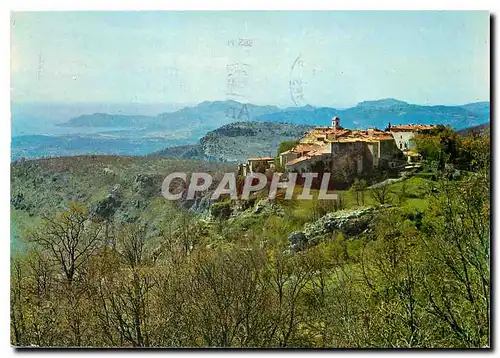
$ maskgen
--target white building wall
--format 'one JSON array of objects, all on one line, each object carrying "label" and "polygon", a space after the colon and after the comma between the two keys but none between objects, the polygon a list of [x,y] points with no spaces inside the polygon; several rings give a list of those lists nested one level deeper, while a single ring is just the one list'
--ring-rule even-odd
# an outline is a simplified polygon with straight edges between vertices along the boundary
[{"label": "white building wall", "polygon": [[398,149],[403,150],[411,148],[412,144],[410,141],[414,136],[416,134],[413,132],[399,132],[391,131],[391,135],[392,134],[395,141]]},{"label": "white building wall", "polygon": [[380,147],[379,142],[373,142],[367,144],[368,149],[373,159],[373,166],[375,167],[379,166],[378,165],[380,154]]}]

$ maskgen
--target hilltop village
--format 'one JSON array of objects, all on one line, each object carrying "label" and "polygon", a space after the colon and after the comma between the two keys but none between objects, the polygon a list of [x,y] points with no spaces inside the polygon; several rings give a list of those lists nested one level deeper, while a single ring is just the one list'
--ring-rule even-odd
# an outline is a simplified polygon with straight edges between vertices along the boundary
[{"label": "hilltop village", "polygon": [[411,139],[418,133],[428,132],[437,126],[431,125],[416,124],[402,125],[393,125],[389,123],[387,129],[370,128],[366,130],[356,129],[348,129],[341,126],[340,117],[334,116],[330,127],[316,127],[306,132],[295,147],[279,154],[278,160],[272,157],[249,158],[247,162],[239,165],[239,174],[245,176],[249,173],[257,171],[262,172],[269,170],[275,171],[278,164],[282,171],[289,173],[294,172],[298,173],[315,172],[334,172],[338,170],[344,170],[346,166],[353,167],[354,174],[358,176],[369,174],[373,169],[402,169],[410,167],[420,160],[418,152],[414,151]]}]

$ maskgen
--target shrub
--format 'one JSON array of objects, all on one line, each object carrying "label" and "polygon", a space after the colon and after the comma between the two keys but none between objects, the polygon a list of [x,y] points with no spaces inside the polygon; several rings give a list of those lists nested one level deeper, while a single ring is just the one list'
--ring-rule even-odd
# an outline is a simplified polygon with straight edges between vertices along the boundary
[{"label": "shrub", "polygon": [[227,219],[231,216],[232,212],[232,205],[230,200],[226,200],[228,201],[217,202],[211,205],[210,211],[213,216],[218,219],[223,219],[221,220]]}]

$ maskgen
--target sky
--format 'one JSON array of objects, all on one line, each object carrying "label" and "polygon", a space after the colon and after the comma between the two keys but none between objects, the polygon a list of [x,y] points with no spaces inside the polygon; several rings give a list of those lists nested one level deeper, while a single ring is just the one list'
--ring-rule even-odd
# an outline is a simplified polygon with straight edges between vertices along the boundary
[{"label": "sky", "polygon": [[437,12],[335,12],[315,11],[247,12],[215,12],[15,12],[11,14],[11,98],[13,102],[196,103],[207,100],[236,99],[257,104],[271,104],[283,107],[308,104],[317,106],[348,107],[361,101],[385,98],[395,98],[417,104],[440,104],[451,105],[490,100],[489,12],[443,11]]}]

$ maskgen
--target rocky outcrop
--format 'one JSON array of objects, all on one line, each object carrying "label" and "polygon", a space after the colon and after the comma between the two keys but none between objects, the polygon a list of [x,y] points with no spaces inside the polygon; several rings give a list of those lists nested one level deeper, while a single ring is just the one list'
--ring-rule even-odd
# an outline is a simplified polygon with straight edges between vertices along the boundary
[{"label": "rocky outcrop", "polygon": [[[267,216],[284,216],[285,213],[283,207],[266,198],[257,201],[254,197],[250,200],[240,200],[228,202],[229,208],[225,207],[223,216],[230,220],[234,220],[252,217]],[[206,198],[202,198],[192,206],[199,208],[205,208],[205,210],[195,210],[198,212],[210,212],[211,220],[219,216],[215,212],[219,213],[223,207],[220,207],[221,202],[210,203]],[[218,206],[216,211],[214,206]]]},{"label": "rocky outcrop", "polygon": [[284,141],[298,139],[310,128],[309,126],[280,123],[237,122],[236,122],[219,128],[206,134],[200,141],[204,157],[209,160],[224,162],[245,162],[250,157],[257,157],[275,155],[280,143]]},{"label": "rocky outcrop", "polygon": [[309,246],[309,242],[306,236],[303,232],[293,232],[289,237],[288,239],[290,243],[291,248],[295,251],[299,251]]},{"label": "rocky outcrop", "polygon": [[239,215],[269,215],[284,216],[284,210],[282,206],[273,202],[267,198],[259,200],[253,207],[251,207],[243,212]]},{"label": "rocky outcrop", "polygon": [[295,232],[291,233],[288,239],[290,244],[291,251],[299,251],[318,243],[321,238],[328,234],[335,232],[339,232],[347,237],[351,237],[359,235],[369,229],[375,215],[382,207],[365,207],[352,210],[345,210],[329,213],[312,223],[307,223],[302,232]]},{"label": "rocky outcrop", "polygon": [[283,208],[281,206],[274,203],[270,200],[266,198],[259,201],[258,201],[253,209],[253,213],[256,214],[271,214],[275,215],[282,216],[283,212]]},{"label": "rocky outcrop", "polygon": [[121,206],[122,202],[118,195],[114,191],[105,198],[90,206],[89,210],[90,214],[94,219],[103,220],[107,220],[111,219],[114,215],[118,208]]},{"label": "rocky outcrop", "polygon": [[207,212],[210,208],[212,201],[209,194],[205,196],[197,198],[192,201],[191,200],[192,204],[189,208],[189,210],[198,213],[203,213]]},{"label": "rocky outcrop", "polygon": [[144,197],[149,198],[153,196],[161,194],[161,186],[163,178],[159,175],[151,174],[138,174],[134,180],[134,187],[135,191]]}]

